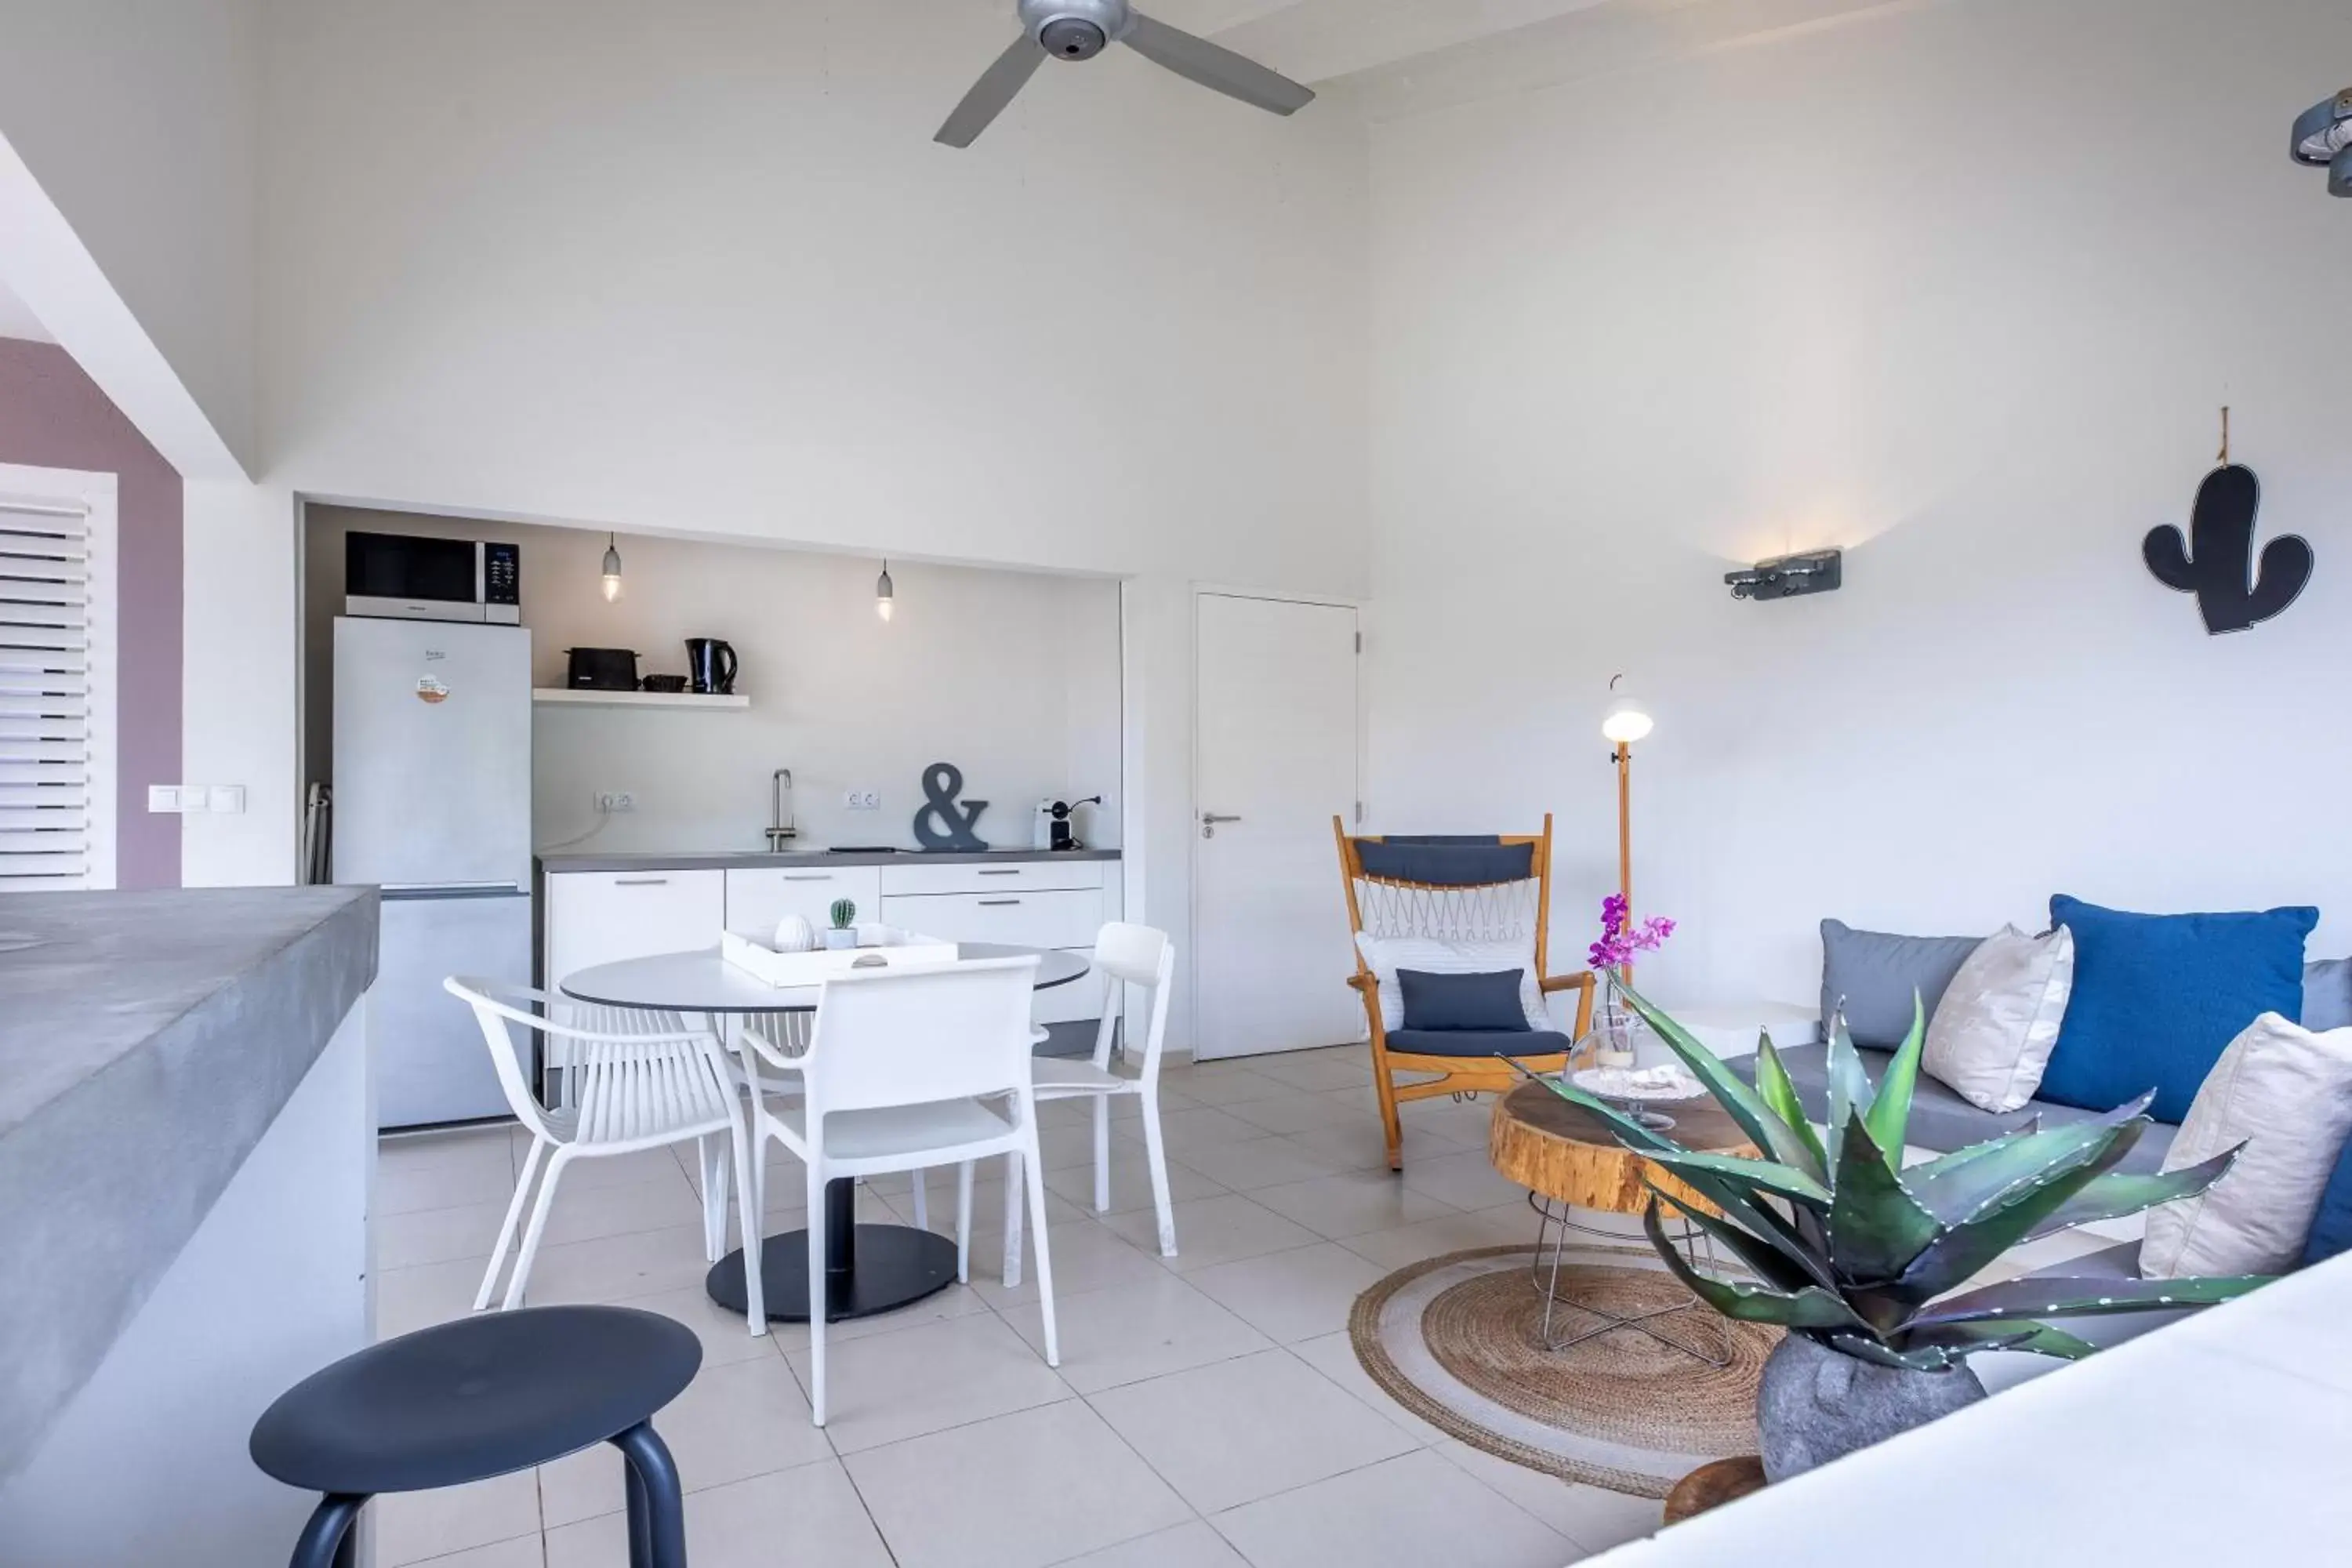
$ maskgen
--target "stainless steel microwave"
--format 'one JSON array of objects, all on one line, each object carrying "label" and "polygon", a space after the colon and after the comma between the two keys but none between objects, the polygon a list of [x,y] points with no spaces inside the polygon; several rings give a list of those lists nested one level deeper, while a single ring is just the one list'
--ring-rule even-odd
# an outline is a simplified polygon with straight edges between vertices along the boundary
[{"label": "stainless steel microwave", "polygon": [[520,624],[520,551],[515,544],[352,531],[345,536],[347,616]]}]

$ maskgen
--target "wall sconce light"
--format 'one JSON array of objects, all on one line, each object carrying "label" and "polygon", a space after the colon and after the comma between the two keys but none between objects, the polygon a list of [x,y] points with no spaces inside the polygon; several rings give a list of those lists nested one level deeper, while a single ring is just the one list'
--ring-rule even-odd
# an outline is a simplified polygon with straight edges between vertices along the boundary
[{"label": "wall sconce light", "polygon": [[2334,196],[2352,198],[2352,88],[2334,99],[2313,107],[2296,120],[2292,134],[2291,152],[2297,163],[2330,169],[2329,190]]},{"label": "wall sconce light", "polygon": [[1758,563],[1753,568],[1727,573],[1725,579],[1735,599],[1766,601],[1833,591],[1842,586],[1842,551],[1834,549],[1788,555]]}]

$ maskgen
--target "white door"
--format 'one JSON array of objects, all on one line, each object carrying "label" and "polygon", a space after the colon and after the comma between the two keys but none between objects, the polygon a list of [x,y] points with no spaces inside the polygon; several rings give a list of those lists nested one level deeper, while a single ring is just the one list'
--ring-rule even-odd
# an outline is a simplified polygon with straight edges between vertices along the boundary
[{"label": "white door", "polygon": [[1194,847],[1195,1050],[1201,1059],[1327,1046],[1356,1039],[1361,1034],[1361,1006],[1345,981],[1355,971],[1330,823],[1335,814],[1351,821],[1358,792],[1358,626],[1352,607],[1203,594],[1197,602],[1196,765]]}]

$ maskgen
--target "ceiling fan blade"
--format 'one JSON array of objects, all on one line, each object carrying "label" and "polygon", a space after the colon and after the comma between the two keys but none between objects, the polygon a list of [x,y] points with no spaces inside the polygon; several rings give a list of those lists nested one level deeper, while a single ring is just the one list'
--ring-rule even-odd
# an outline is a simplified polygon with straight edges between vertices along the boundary
[{"label": "ceiling fan blade", "polygon": [[967,149],[1014,99],[1046,57],[1044,49],[1025,34],[1016,39],[980,78],[935,135],[935,142],[953,147]]},{"label": "ceiling fan blade", "polygon": [[1287,116],[1312,102],[1317,95],[1310,89],[1231,50],[1135,12],[1130,14],[1131,26],[1122,41],[1158,65],[1199,84],[1274,113]]}]

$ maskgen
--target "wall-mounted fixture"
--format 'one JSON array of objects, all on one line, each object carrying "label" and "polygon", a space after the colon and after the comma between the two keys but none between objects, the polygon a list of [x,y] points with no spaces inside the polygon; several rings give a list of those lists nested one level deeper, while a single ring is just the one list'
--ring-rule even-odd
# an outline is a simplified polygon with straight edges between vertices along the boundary
[{"label": "wall-mounted fixture", "polygon": [[894,585],[886,557],[876,587],[876,608],[877,616],[885,622],[892,621],[894,614]]},{"label": "wall-mounted fixture", "polygon": [[1842,551],[1834,549],[1790,555],[1759,562],[1753,568],[1727,573],[1724,579],[1736,599],[1774,600],[1836,590],[1842,586]]},{"label": "wall-mounted fixture", "polygon": [[2306,111],[2294,121],[2290,152],[2297,163],[2330,169],[2329,194],[2352,199],[2352,88]]},{"label": "wall-mounted fixture", "polygon": [[603,557],[601,587],[604,599],[608,603],[615,601],[621,595],[623,584],[621,558],[617,551],[615,535],[608,534],[608,547]]}]

